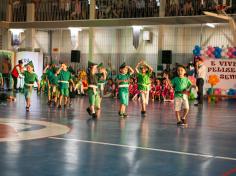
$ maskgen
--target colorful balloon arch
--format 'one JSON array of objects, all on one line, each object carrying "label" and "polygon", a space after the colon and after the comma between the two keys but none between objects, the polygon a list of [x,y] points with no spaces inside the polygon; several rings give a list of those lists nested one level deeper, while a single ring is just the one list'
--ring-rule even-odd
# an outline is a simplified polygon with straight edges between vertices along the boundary
[{"label": "colorful balloon arch", "polygon": [[209,46],[205,48],[200,47],[199,45],[195,45],[194,50],[193,48],[193,52],[194,56],[200,56],[208,58],[223,59],[236,59],[236,47],[231,47],[225,48],[215,47]]}]

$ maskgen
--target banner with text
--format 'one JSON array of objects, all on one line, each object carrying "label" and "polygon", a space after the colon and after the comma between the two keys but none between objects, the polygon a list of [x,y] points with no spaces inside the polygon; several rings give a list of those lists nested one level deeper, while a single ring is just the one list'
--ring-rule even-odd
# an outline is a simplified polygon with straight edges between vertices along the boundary
[{"label": "banner with text", "polygon": [[[204,63],[207,67],[207,81],[210,75],[216,75],[219,77],[220,81],[217,85],[213,86],[216,88],[219,88],[227,90],[228,89],[232,89],[230,88],[236,89],[236,60],[230,59],[212,59],[208,60],[205,60]],[[211,86],[206,80],[205,88],[207,88],[211,87]]]}]

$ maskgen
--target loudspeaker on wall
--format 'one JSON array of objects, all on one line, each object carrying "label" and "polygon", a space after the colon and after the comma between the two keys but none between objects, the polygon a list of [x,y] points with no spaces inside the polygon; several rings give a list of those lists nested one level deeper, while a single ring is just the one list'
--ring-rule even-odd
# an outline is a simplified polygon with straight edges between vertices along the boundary
[{"label": "loudspeaker on wall", "polygon": [[80,63],[80,51],[78,50],[72,50],[71,53],[71,62]]}]

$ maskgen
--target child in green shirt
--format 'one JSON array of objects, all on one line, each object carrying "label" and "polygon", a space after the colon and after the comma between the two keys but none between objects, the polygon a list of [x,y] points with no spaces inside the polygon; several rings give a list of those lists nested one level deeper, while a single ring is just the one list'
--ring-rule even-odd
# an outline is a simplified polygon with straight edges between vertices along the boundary
[{"label": "child in green shirt", "polygon": [[59,104],[58,108],[60,109],[62,104],[63,96],[64,98],[64,107],[68,106],[67,105],[67,103],[69,95],[69,82],[71,82],[74,88],[74,83],[72,79],[71,73],[68,71],[67,66],[67,65],[63,63],[61,66],[61,68],[57,71],[59,87],[60,93]]},{"label": "child in green shirt", "polygon": [[[102,75],[98,74],[97,65],[97,64],[90,62],[88,64],[89,69],[88,78],[88,90],[89,102],[90,106],[87,108],[87,112],[88,112],[90,116],[91,114],[93,118],[97,118],[97,113],[96,115],[95,109],[96,107],[99,111],[101,107],[101,99],[98,90],[98,85],[99,77]],[[100,73],[102,73],[104,81],[106,78],[106,74],[107,74],[105,69],[100,69]]]},{"label": "child in green shirt", "polygon": [[[190,80],[185,76],[186,72],[185,67],[180,65],[177,68],[177,72],[178,76],[171,80],[171,83],[168,78],[168,83],[172,85],[175,91],[175,95],[174,102],[175,111],[177,122],[177,126],[182,126],[187,127],[187,117],[189,110],[189,106],[188,97],[187,92],[188,94],[188,89],[189,89],[194,86],[192,85]],[[180,117],[180,113],[183,108],[183,110],[184,112],[182,117]],[[195,85],[194,87],[196,87]]]},{"label": "child in green shirt", "polygon": [[26,71],[23,72],[24,78],[24,92],[26,103],[26,111],[30,111],[29,110],[31,104],[31,100],[30,100],[34,86],[34,82],[37,82],[38,90],[39,92],[40,88],[40,83],[38,79],[38,77],[34,71],[34,66],[32,61],[31,61],[27,64],[26,65]]},{"label": "child in green shirt", "polygon": [[126,65],[124,62],[120,67],[120,73],[121,74],[117,75],[117,80],[119,91],[120,106],[119,113],[120,117],[127,117],[126,108],[128,106],[129,98],[129,83],[130,77],[134,72],[134,71],[130,66],[126,66]]},{"label": "child in green shirt", "polygon": [[[151,83],[150,78],[152,74],[153,68],[147,64],[143,61],[140,61],[137,65],[135,69],[137,73],[138,87],[138,89],[140,92],[142,103],[141,114],[144,115],[146,114],[146,105],[148,104],[149,96],[150,87]],[[138,70],[140,69],[141,71]]]}]

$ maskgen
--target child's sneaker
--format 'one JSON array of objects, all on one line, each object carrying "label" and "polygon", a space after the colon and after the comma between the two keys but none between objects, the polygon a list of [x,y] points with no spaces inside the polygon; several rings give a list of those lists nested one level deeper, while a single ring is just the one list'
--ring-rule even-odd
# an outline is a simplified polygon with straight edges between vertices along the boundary
[{"label": "child's sneaker", "polygon": [[26,111],[29,112],[29,107],[26,107]]},{"label": "child's sneaker", "polygon": [[89,107],[86,109],[89,115],[92,115],[92,113]]},{"label": "child's sneaker", "polygon": [[182,126],[183,124],[183,122],[182,121],[178,121],[177,124],[177,126]]},{"label": "child's sneaker", "polygon": [[146,111],[141,111],[141,115],[145,115],[146,113]]},{"label": "child's sneaker", "polygon": [[123,115],[125,118],[129,116],[128,115],[127,113],[123,113]]},{"label": "child's sneaker", "polygon": [[181,119],[182,125],[184,127],[188,127],[187,120],[185,119]]},{"label": "child's sneaker", "polygon": [[118,114],[121,118],[124,117],[124,113],[121,113],[119,110]]},{"label": "child's sneaker", "polygon": [[97,118],[97,114],[96,113],[92,113],[92,117],[95,118]]}]

